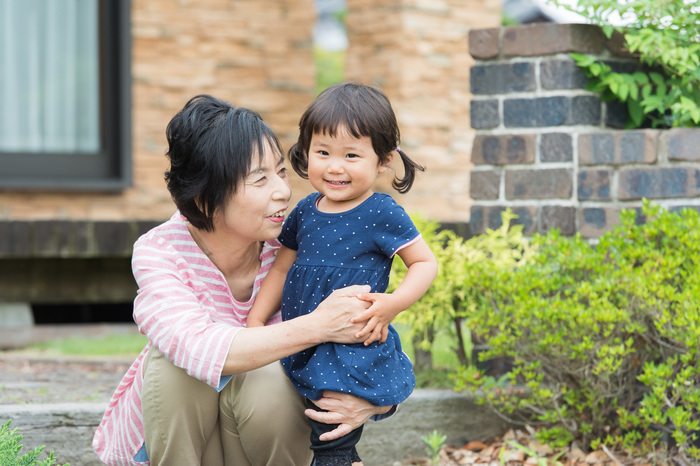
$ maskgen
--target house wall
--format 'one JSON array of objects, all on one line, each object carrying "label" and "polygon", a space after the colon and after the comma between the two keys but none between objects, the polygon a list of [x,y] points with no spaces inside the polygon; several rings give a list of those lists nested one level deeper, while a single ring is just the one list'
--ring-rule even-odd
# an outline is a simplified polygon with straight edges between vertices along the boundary
[{"label": "house wall", "polygon": [[[194,1],[132,0],[132,150],[133,186],[120,193],[82,192],[0,191],[0,303],[11,301],[41,302],[130,301],[136,292],[128,265],[132,242],[151,226],[168,218],[175,210],[162,178],[167,166],[165,128],[170,119],[193,94],[208,93],[259,112],[280,137],[285,150],[296,140],[299,116],[314,97],[315,73],[312,55],[312,31],[316,16],[313,0],[200,0]],[[475,131],[469,126],[469,68],[473,60],[468,54],[467,33],[471,27],[500,25],[500,0],[379,0],[348,0],[347,22],[350,45],[347,55],[347,78],[383,86],[394,106],[402,129],[404,151],[427,167],[410,193],[395,197],[408,210],[463,228],[469,217],[469,156]],[[292,204],[312,190],[307,182],[294,176]],[[390,192],[391,175],[383,175],[377,189]]]},{"label": "house wall", "polygon": [[585,237],[595,238],[619,223],[620,209],[640,209],[644,197],[672,209],[687,207],[700,208],[700,128],[657,130],[652,129],[622,130],[626,116],[625,108],[600,102],[595,95],[584,89],[585,77],[569,56],[570,52],[594,54],[618,67],[632,70],[639,65],[621,49],[619,39],[607,40],[598,27],[578,24],[539,24],[469,31],[470,51],[476,62],[471,72],[471,90],[474,96],[471,105],[471,124],[477,131],[473,146],[470,194],[474,201],[471,208],[470,227],[475,234],[500,225],[500,212],[508,206],[517,214],[526,234],[543,233],[554,227],[569,235],[579,232]]}]

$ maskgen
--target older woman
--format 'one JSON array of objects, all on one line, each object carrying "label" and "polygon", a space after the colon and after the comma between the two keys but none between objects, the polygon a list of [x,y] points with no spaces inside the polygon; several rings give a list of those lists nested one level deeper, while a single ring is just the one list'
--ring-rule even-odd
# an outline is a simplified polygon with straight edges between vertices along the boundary
[{"label": "older woman", "polygon": [[[278,315],[265,327],[245,328],[247,314],[280,246],[275,239],[281,230],[291,193],[279,141],[257,113],[202,94],[191,99],[166,127],[170,168],[166,173],[167,186],[178,209],[171,219],[142,236],[134,246],[132,267],[139,289],[134,305],[134,319],[149,341],[118,386],[94,438],[93,446],[103,462],[112,465],[251,465],[298,466],[310,463],[309,430],[303,401],[282,371],[279,359],[326,341],[357,344],[356,334],[363,326],[349,321],[367,305],[355,297],[368,289],[359,286],[337,291],[309,315],[281,323]],[[328,392],[316,404],[329,412],[306,412],[316,420],[339,425],[326,439],[341,437],[371,418],[385,416],[391,407],[377,407],[349,395]]]}]

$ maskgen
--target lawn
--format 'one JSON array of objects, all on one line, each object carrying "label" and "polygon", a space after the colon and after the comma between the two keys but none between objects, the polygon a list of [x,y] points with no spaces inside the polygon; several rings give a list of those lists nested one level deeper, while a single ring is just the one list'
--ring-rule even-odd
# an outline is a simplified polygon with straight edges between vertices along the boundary
[{"label": "lawn", "polygon": [[[139,334],[115,334],[97,338],[70,338],[53,340],[33,345],[28,349],[40,351],[46,354],[64,356],[113,356],[136,357],[147,343],[146,336]],[[457,358],[452,348],[454,340],[446,335],[438,335],[432,349],[434,370],[416,373],[418,388],[434,387],[450,388],[451,382],[448,377],[449,373],[457,367],[458,363]],[[414,349],[408,337],[408,328],[398,323],[396,327],[401,337],[403,349],[410,358],[414,360]]]}]

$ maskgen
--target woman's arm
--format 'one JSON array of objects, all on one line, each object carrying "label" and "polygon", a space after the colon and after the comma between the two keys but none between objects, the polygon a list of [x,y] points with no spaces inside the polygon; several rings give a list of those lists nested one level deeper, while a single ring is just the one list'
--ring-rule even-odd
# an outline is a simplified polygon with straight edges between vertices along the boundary
[{"label": "woman's arm", "polygon": [[227,375],[244,372],[267,365],[282,358],[327,341],[339,343],[358,343],[362,341],[356,337],[363,324],[352,322],[353,317],[365,310],[369,304],[356,297],[369,291],[369,286],[356,285],[336,290],[311,313],[291,320],[270,326],[240,329],[231,343],[222,374]]},{"label": "woman's arm", "polygon": [[283,289],[287,273],[296,259],[296,251],[285,247],[281,246],[277,254],[275,261],[267,275],[264,279],[259,292],[251,309],[248,315],[246,324],[248,328],[265,326],[265,324],[279,308],[282,298]]}]

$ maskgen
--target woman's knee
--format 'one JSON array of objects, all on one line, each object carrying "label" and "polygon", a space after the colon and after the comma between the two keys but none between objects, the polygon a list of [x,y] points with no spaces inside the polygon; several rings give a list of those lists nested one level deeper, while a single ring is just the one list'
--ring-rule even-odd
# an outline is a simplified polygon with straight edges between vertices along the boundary
[{"label": "woman's knee", "polygon": [[309,429],[307,419],[304,413],[304,401],[288,379],[279,363],[275,363],[256,370],[234,376],[229,387],[222,392],[220,400],[220,407],[222,416],[234,418],[240,432],[247,427],[254,431],[258,429],[269,430]]}]

